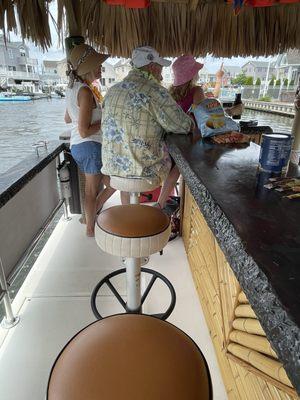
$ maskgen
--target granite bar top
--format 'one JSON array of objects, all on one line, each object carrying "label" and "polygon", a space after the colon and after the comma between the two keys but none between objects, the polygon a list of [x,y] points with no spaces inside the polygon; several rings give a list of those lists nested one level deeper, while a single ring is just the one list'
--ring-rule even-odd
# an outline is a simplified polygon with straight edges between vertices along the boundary
[{"label": "granite bar top", "polygon": [[[259,146],[254,144],[246,145],[218,145],[202,140],[195,141],[191,135],[168,135],[166,141],[169,149],[201,211],[227,259],[280,360],[283,364],[292,383],[300,395],[300,200],[290,200],[282,198],[282,194],[262,187],[270,175],[258,172]],[[300,176],[300,168],[296,167],[288,173],[292,176]]]},{"label": "granite bar top", "polygon": [[60,153],[65,149],[65,145],[58,141],[52,141],[47,144],[47,148],[40,148],[38,156],[34,148],[32,150],[32,155],[27,157],[16,165],[0,175],[0,208],[2,207],[47,165]]}]

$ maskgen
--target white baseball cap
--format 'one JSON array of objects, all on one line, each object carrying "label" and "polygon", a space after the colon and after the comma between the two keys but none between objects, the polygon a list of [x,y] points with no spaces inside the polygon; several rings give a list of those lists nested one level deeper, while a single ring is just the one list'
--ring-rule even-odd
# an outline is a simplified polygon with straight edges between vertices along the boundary
[{"label": "white baseball cap", "polygon": [[144,66],[148,65],[151,63],[156,63],[164,67],[166,67],[171,65],[171,61],[170,61],[159,56],[159,54],[154,48],[147,46],[142,46],[144,47],[139,47],[133,50],[132,55],[132,63],[134,67],[140,68]]}]

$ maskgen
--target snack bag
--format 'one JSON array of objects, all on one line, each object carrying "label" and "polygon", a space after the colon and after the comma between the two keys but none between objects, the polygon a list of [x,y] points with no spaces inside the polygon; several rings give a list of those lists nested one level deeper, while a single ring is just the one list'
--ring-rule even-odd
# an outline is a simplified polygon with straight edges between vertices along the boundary
[{"label": "snack bag", "polygon": [[199,129],[200,129],[202,136],[206,138],[214,136],[223,134],[227,132],[236,131],[238,132],[240,129],[239,124],[229,117],[225,115],[224,110],[222,107],[220,102],[215,98],[205,98],[200,104],[196,106],[192,106],[191,111],[194,115]]}]

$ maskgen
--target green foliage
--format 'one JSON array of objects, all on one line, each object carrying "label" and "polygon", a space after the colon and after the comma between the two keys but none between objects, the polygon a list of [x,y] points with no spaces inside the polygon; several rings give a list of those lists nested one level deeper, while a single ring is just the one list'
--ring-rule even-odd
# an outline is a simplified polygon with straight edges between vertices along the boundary
[{"label": "green foliage", "polygon": [[275,86],[274,85],[276,78],[273,74],[272,77],[270,81],[269,80],[269,85],[271,86]]},{"label": "green foliage", "polygon": [[294,84],[294,80],[293,79],[290,83],[290,86],[294,86],[295,82]]},{"label": "green foliage", "polygon": [[264,96],[262,97],[261,97],[257,100],[260,101],[267,102],[271,102],[271,100],[272,100],[270,96]]},{"label": "green foliage", "polygon": [[259,78],[257,78],[255,85],[258,86],[262,85],[261,84],[261,79]]},{"label": "green foliage", "polygon": [[242,85],[244,85],[247,78],[245,74],[243,72],[242,74],[238,74],[232,81],[233,84]]},{"label": "green foliage", "polygon": [[246,78],[245,85],[249,86],[253,86],[253,77],[251,76],[247,77]]},{"label": "green foliage", "polygon": [[288,78],[284,79],[284,86],[288,86],[288,79],[286,79]]},{"label": "green foliage", "polygon": [[282,85],[281,84],[281,80],[279,79],[277,80],[276,81],[275,85],[278,86]]}]

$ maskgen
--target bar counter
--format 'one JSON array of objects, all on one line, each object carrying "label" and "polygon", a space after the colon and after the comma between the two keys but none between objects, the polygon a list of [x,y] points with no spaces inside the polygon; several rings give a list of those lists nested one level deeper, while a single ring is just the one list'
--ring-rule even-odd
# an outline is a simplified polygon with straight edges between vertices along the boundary
[{"label": "bar counter", "polygon": [[[249,145],[218,145],[202,140],[195,141],[191,135],[168,135],[166,139],[169,150],[181,172],[185,182],[185,192],[182,222],[184,243],[195,283],[211,334],[229,399],[297,399],[300,392],[300,200],[286,200],[281,193],[263,188],[268,176],[257,171],[260,146],[253,143]],[[288,171],[291,176],[300,176],[300,168]]]}]

